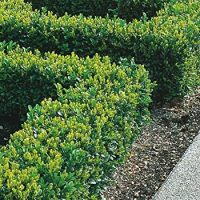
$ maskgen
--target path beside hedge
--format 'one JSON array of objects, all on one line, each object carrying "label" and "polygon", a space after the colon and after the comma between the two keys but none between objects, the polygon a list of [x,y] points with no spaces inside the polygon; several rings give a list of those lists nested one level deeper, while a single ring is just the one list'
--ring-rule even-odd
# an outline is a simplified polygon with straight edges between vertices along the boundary
[{"label": "path beside hedge", "polygon": [[135,200],[146,200],[151,199],[170,173],[199,132],[200,128],[200,89],[196,93],[196,94],[185,97],[184,101],[180,103],[175,103],[171,106],[168,105],[162,108],[155,109],[153,115],[153,122],[145,128],[131,150],[131,154],[127,162],[121,167],[119,167],[113,175],[114,182],[104,193],[104,198],[107,200],[124,200],[128,199]]},{"label": "path beside hedge", "polygon": [[188,199],[195,200],[199,200],[200,198],[200,158],[200,132],[199,134],[195,140],[188,149],[179,163],[174,169],[170,175],[167,180],[162,186],[158,193],[157,193],[153,199],[154,200],[190,200]]}]

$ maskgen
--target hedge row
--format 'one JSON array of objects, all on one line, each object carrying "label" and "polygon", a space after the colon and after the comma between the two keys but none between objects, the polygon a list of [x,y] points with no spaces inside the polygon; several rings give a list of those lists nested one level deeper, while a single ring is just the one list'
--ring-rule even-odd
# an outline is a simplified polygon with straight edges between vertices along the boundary
[{"label": "hedge row", "polygon": [[[67,56],[58,55],[54,53],[46,53],[42,58],[39,51],[33,53],[18,47],[13,49],[5,48],[10,45],[5,43],[0,45],[0,85],[0,113],[4,115],[12,115],[18,113],[20,116],[26,113],[28,105],[34,105],[38,103],[46,97],[57,98],[57,94],[55,85],[58,83],[66,88],[73,87],[77,87],[81,81],[85,81],[90,79],[99,74],[103,77],[108,73],[107,79],[115,79],[116,68],[119,70],[115,64],[111,64],[109,57],[100,58],[97,54],[92,58],[87,57],[86,59],[80,58],[74,54]],[[137,68],[143,67],[140,65],[130,64],[133,68],[132,70],[137,72]],[[115,72],[111,73],[112,69]],[[108,77],[110,73],[112,76]]]},{"label": "hedge row", "polygon": [[[110,56],[115,62],[121,57],[135,57],[136,63],[144,64],[149,71],[152,80],[156,80],[158,84],[157,98],[170,98],[183,95],[188,92],[186,85],[180,85],[183,83],[187,84],[185,78],[190,81],[194,79],[193,78],[185,63],[191,53],[198,48],[199,36],[199,25],[198,17],[200,10],[200,5],[198,0],[190,0],[186,3],[179,3],[166,7],[166,9],[160,12],[160,16],[144,22],[136,20],[127,25],[122,19],[96,18],[94,19],[81,16],[73,17],[66,15],[60,18],[58,18],[50,13],[48,15],[35,11],[31,11],[31,6],[24,4],[22,0],[11,0],[4,2],[0,2],[0,40],[15,41],[21,45],[33,49],[38,49],[43,52],[48,51],[53,51],[63,54],[67,54],[74,52],[80,56],[92,56],[98,53],[102,56],[106,55]],[[192,72],[195,73],[196,69]]]},{"label": "hedge row", "polygon": [[148,18],[152,17],[157,15],[157,12],[167,4],[174,2],[176,2],[179,0],[117,0],[117,6],[111,13],[111,15],[114,14],[121,18],[126,20],[127,21],[131,21],[136,18],[138,19],[145,15],[143,14],[145,13]]},{"label": "hedge row", "polygon": [[47,10],[53,11],[56,15],[61,16],[65,14],[65,12],[72,15],[78,15],[81,13],[85,16],[106,16],[110,11],[108,10],[116,8],[117,2],[116,0],[74,0],[59,0],[61,1],[53,0],[41,0],[43,1],[35,0],[25,0],[25,2],[29,2],[31,3],[33,8],[36,9],[40,9],[43,7],[47,8]]},{"label": "hedge row", "polygon": [[164,7],[165,3],[169,3],[174,1],[170,0],[74,0],[59,0],[61,1],[53,0],[24,0],[27,2],[31,2],[34,9],[41,9],[41,7],[43,7],[48,8],[46,9],[52,11],[57,14],[55,15],[61,16],[65,14],[65,12],[72,15],[78,15],[82,13],[85,16],[100,16],[104,17],[108,14],[111,16],[117,15],[119,17],[128,20],[126,21],[131,21],[135,18],[139,18],[143,16],[143,12],[144,13],[149,17],[155,16],[157,11]]},{"label": "hedge row", "polygon": [[[98,56],[92,59],[79,60],[75,55],[64,57],[58,56],[51,54],[39,64],[37,57],[29,53],[18,53],[12,53],[6,58],[10,63],[9,68],[13,68],[13,73],[18,72],[17,68],[27,65],[27,67],[22,67],[19,76],[31,71],[31,78],[36,70],[36,75],[42,71],[45,79],[52,76],[54,70],[58,71],[58,74],[62,74],[62,70],[67,73],[73,72],[72,79],[80,77],[80,82],[74,87],[63,89],[61,85],[57,84],[58,99],[54,101],[50,99],[44,101],[39,105],[29,111],[27,120],[20,131],[15,133],[11,138],[8,145],[1,148],[0,153],[0,199],[75,199],[99,199],[100,190],[109,179],[111,173],[117,165],[123,161],[127,154],[128,150],[139,131],[140,127],[149,120],[148,106],[151,101],[150,97],[152,90],[152,84],[148,78],[148,74],[143,66],[137,66],[133,63],[129,63],[125,60],[122,61],[121,66],[111,65],[109,59],[105,57],[101,63]],[[22,98],[26,98],[27,94],[19,94]],[[51,67],[44,69],[50,63],[54,63]],[[60,70],[61,63],[67,63]],[[69,66],[64,70],[69,61]],[[37,69],[33,72],[33,66]],[[37,84],[37,90],[41,90]],[[20,65],[14,64],[22,62]],[[27,78],[25,74],[25,83]],[[47,91],[49,87],[44,90]]]}]

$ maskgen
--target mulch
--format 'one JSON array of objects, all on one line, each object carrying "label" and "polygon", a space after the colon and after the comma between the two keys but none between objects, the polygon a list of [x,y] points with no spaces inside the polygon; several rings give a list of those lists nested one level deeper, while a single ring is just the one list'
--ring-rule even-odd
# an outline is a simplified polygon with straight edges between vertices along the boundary
[{"label": "mulch", "polygon": [[103,198],[107,200],[146,200],[151,199],[156,192],[160,187],[186,150],[200,130],[200,89],[195,94],[185,97],[182,102],[175,102],[153,110],[152,118],[152,122],[143,129],[142,133],[132,147],[129,158],[124,165],[118,168],[112,176],[113,181],[111,186],[105,189],[102,195]]}]

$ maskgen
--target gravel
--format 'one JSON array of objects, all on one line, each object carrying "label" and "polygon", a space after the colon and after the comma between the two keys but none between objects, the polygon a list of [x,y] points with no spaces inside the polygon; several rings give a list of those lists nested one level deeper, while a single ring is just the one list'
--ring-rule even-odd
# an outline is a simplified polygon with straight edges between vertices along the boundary
[{"label": "gravel", "polygon": [[160,187],[186,150],[200,130],[200,89],[198,89],[194,95],[186,96],[182,102],[174,102],[170,105],[166,105],[161,108],[153,109],[152,123],[145,127],[144,128],[140,136],[134,144],[131,150],[129,158],[124,165],[118,168],[113,175],[113,184],[105,190],[102,195],[106,200],[124,200],[128,199],[135,200],[146,200],[151,199],[156,192]]}]

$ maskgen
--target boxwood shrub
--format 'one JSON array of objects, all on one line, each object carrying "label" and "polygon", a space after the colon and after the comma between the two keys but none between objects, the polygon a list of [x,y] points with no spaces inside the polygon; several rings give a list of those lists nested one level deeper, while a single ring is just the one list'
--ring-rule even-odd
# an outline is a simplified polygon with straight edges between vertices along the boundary
[{"label": "boxwood shrub", "polygon": [[156,13],[167,4],[169,4],[177,2],[179,0],[172,1],[174,0],[117,0],[117,7],[114,9],[113,10],[114,12],[111,11],[111,13],[115,14],[121,18],[122,18],[128,21],[131,21],[136,18],[141,18],[144,14],[149,18],[157,15]]},{"label": "boxwood shrub", "polygon": [[[42,57],[38,50],[34,53],[30,52],[25,49],[15,48],[12,50],[10,42],[9,44],[2,43],[0,50],[0,111],[1,115],[15,115],[17,112],[20,116],[26,113],[28,105],[34,105],[42,100],[46,97],[50,97],[53,99],[57,99],[57,94],[55,84],[60,83],[63,87],[67,88],[71,86],[74,87],[78,85],[81,80],[86,80],[91,78],[97,74],[97,72],[102,74],[107,73],[116,68],[116,64],[112,64],[109,58],[107,57],[102,58],[96,55],[92,58],[80,58],[73,53],[67,56],[58,55],[54,53],[47,53]],[[137,68],[141,65],[130,64],[137,72]],[[9,49],[5,47],[11,47]],[[109,76],[106,78],[109,80]]]},{"label": "boxwood shrub", "polygon": [[104,17],[108,14],[112,17],[115,15],[124,19],[128,21],[132,21],[134,18],[138,18],[142,17],[144,12],[149,17],[155,16],[157,11],[164,7],[164,4],[174,2],[171,0],[62,0],[58,1],[54,0],[24,0],[27,2],[31,2],[34,9],[40,9],[44,7],[48,10],[52,11],[57,14],[55,15],[61,16],[65,14],[65,12],[66,12],[71,15],[78,15],[82,13],[85,16],[100,16]]},{"label": "boxwood shrub", "polygon": [[40,9],[43,7],[47,8],[47,10],[53,11],[56,15],[61,16],[65,14],[66,12],[69,14],[74,15],[78,15],[81,13],[85,16],[106,16],[109,12],[112,9],[116,8],[117,2],[116,0],[68,0],[59,0],[61,1],[53,0],[41,0],[43,1],[35,0],[25,0],[25,2],[29,2],[31,3],[33,8],[36,9]]},{"label": "boxwood shrub", "polygon": [[[136,67],[134,63],[130,63],[126,60],[122,61],[121,66],[112,66],[107,59],[108,64],[103,69],[95,62],[90,72],[86,73],[87,79],[81,79],[80,83],[75,87],[64,88],[59,84],[57,84],[58,100],[47,99],[42,101],[41,105],[37,105],[33,108],[29,108],[28,119],[23,125],[23,129],[12,135],[8,145],[0,148],[0,199],[99,199],[99,193],[102,188],[108,181],[112,171],[120,163],[125,159],[127,152],[133,141],[139,132],[141,126],[149,120],[148,106],[151,101],[150,95],[152,91],[152,84],[148,78],[148,74],[142,66]],[[92,60],[86,59],[85,63],[89,64]],[[78,62],[77,58],[72,58]]]},{"label": "boxwood shrub", "polygon": [[[151,79],[157,81],[158,85],[156,92],[156,98],[161,99],[163,98],[168,99],[186,94],[189,90],[182,90],[187,88],[186,85],[181,85],[185,81],[182,81],[187,73],[188,67],[184,64],[188,58],[188,55],[195,50],[199,44],[199,22],[198,18],[200,5],[198,0],[188,0],[187,3],[181,2],[169,6],[160,12],[158,17],[153,18],[149,21],[139,21],[135,20],[128,24],[124,21],[120,19],[98,18],[86,18],[81,15],[72,17],[68,15],[58,18],[51,13],[45,14],[37,11],[33,12],[30,6],[23,9],[13,7],[12,4],[21,4],[21,8],[25,5],[22,0],[9,0],[0,2],[0,40],[14,41],[25,47],[33,49],[38,49],[43,52],[48,51],[54,51],[63,54],[68,54],[74,51],[80,56],[93,56],[96,52],[102,56],[106,55],[110,56],[115,62],[121,57],[135,57],[136,63],[144,64],[149,71]],[[186,79],[193,79],[191,76]]]}]

